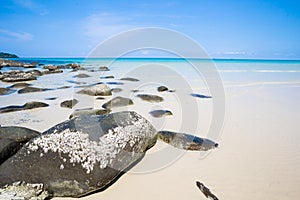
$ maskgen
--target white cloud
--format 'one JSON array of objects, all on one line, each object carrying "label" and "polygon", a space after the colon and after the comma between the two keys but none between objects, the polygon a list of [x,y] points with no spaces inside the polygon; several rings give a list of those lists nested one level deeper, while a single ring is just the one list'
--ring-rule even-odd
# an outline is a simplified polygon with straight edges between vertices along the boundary
[{"label": "white cloud", "polygon": [[22,40],[26,41],[31,40],[33,39],[33,35],[29,33],[25,32],[15,32],[7,30],[1,29],[0,30],[0,34],[6,37],[13,38],[13,39]]},{"label": "white cloud", "polygon": [[130,18],[121,17],[113,14],[106,13],[103,13],[99,14],[94,14],[87,16],[83,22],[83,34],[89,38],[92,42],[98,41],[98,42],[111,36],[121,32],[135,28],[135,26],[131,25],[130,24]]},{"label": "white cloud", "polygon": [[49,12],[48,11],[43,5],[33,1],[34,0],[14,0],[14,2],[15,4],[24,8],[32,11],[33,12],[37,13],[41,15],[47,15]]}]

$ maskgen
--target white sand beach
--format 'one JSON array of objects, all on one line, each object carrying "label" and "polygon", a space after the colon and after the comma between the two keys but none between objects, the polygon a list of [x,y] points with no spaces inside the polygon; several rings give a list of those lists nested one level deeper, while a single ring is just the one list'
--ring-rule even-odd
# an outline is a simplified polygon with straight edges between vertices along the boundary
[{"label": "white sand beach", "polygon": [[[147,153],[143,160],[120,178],[117,182],[104,191],[83,197],[84,200],[108,199],[185,199],[207,199],[196,186],[195,181],[203,182],[219,199],[252,199],[271,199],[275,200],[290,199],[297,199],[300,195],[298,187],[300,183],[300,157],[298,141],[300,141],[299,129],[300,95],[300,88],[298,84],[270,82],[265,84],[261,81],[253,85],[248,85],[243,82],[230,80],[221,73],[224,82],[226,109],[223,129],[218,138],[219,148],[213,150],[204,157],[198,152],[190,152],[176,149],[160,141],[151,149]],[[60,102],[68,99],[75,98],[79,100],[79,104],[73,109],[90,107],[97,108],[112,97],[107,97],[103,100],[97,100],[93,97],[76,94],[73,88],[60,90],[23,94],[14,93],[7,96],[0,96],[1,106],[16,104],[22,104],[30,100],[38,100],[50,103],[50,107],[26,111],[13,112],[0,115],[1,126],[8,126],[12,125],[23,126],[37,130],[44,131],[54,125],[67,119],[73,110],[60,107]],[[164,101],[156,104],[143,101],[131,94],[135,104],[124,108],[113,109],[114,112],[121,110],[135,110],[150,121],[159,130],[179,130],[205,138],[211,122],[213,106],[210,99],[197,99],[187,94],[187,98],[197,102],[199,127],[192,132],[187,125],[182,126],[182,106],[176,98],[176,93],[160,93],[156,91],[156,83],[139,88],[146,93],[156,94],[163,97]],[[174,115],[157,119],[150,116],[149,111],[159,108],[164,108],[172,111]],[[128,95],[128,88],[136,88],[140,83],[125,82],[123,86],[116,86],[125,89],[121,92],[112,94],[114,96],[123,96]],[[34,83],[35,86],[45,86],[47,82],[51,82],[51,78],[60,76],[58,75],[43,76],[43,81]],[[166,151],[176,156],[165,164],[166,154],[162,154]],[[74,73],[66,74],[61,83],[67,85],[63,80],[72,77]],[[59,97],[55,100],[43,100],[47,97]],[[180,87],[174,85],[172,89],[180,91]],[[76,198],[53,198],[57,200],[64,200]],[[190,118],[189,123],[194,124],[195,119]],[[195,89],[195,92],[201,92],[206,90]],[[1,82],[1,86],[10,85]],[[144,77],[134,77],[142,80]],[[107,74],[114,74],[113,70]]]}]

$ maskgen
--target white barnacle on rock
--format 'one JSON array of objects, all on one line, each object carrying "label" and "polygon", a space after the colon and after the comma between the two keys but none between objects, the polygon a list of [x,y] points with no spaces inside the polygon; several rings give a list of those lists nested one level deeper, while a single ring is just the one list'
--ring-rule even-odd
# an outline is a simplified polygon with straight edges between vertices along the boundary
[{"label": "white barnacle on rock", "polygon": [[[50,151],[59,153],[61,155],[63,154],[68,156],[68,161],[74,165],[78,163],[89,173],[93,170],[96,163],[99,163],[99,167],[103,169],[113,162],[119,153],[128,145],[133,148],[135,145],[139,145],[143,138],[152,137],[153,132],[149,131],[150,123],[142,118],[136,118],[135,121],[111,129],[105,134],[100,137],[98,141],[91,141],[88,134],[77,131],[66,129],[61,132],[55,131],[50,134],[46,134],[34,139],[34,140],[26,146],[31,151],[36,151],[40,148],[42,151],[41,155],[45,154]],[[65,162],[67,161],[65,157],[59,156]],[[61,164],[60,169],[65,168]]]}]

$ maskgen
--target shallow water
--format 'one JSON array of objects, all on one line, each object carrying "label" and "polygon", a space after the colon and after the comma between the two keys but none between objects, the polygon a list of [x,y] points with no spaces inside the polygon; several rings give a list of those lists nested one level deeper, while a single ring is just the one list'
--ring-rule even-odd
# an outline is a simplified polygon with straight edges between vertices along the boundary
[{"label": "shallow water", "polygon": [[[205,199],[194,183],[198,180],[204,182],[207,187],[221,199],[297,199],[300,195],[298,187],[300,183],[300,156],[298,144],[300,137],[299,131],[300,95],[300,61],[232,60],[214,60],[214,64],[206,60],[194,60],[190,63],[181,59],[91,59],[39,58],[33,59],[20,59],[29,62],[37,61],[46,64],[65,64],[73,62],[79,62],[88,70],[71,73],[68,69],[62,74],[45,75],[30,83],[35,87],[54,88],[62,86],[74,86],[68,89],[22,94],[14,93],[0,97],[0,107],[11,105],[20,105],[32,100],[50,103],[50,107],[33,110],[10,113],[0,115],[0,124],[24,126],[38,130],[43,131],[68,118],[73,110],[60,107],[60,103],[65,100],[75,98],[80,101],[73,109],[86,108],[99,108],[112,97],[107,97],[103,100],[98,100],[94,97],[76,94],[82,88],[76,88],[77,84],[67,81],[85,82],[89,84],[97,83],[101,81],[118,82],[125,83],[122,85],[110,85],[111,88],[123,88],[121,92],[113,93],[113,96],[129,97],[134,101],[134,105],[122,108],[116,108],[112,111],[134,110],[144,116],[159,130],[163,129],[190,133],[215,140],[221,145],[207,156],[196,152],[187,152],[175,149],[161,142],[148,152],[145,159],[104,192],[85,197],[84,199],[104,199],[133,198],[133,195],[142,195],[143,199]],[[219,93],[213,93],[213,87],[219,83],[207,84],[215,77],[205,77],[203,73],[193,66],[193,62],[200,63],[202,67],[215,65],[222,82],[224,97]],[[154,94],[163,97],[165,101],[158,103],[149,103],[137,98],[136,94]],[[150,110],[171,110],[174,115],[161,118],[155,118],[150,115]],[[211,123],[216,119],[222,129],[216,133],[211,133]],[[216,112],[216,100],[224,104],[225,116],[220,113]],[[108,66],[111,71],[103,72],[98,71],[88,72],[92,69],[96,69],[104,65]],[[156,87],[163,85],[176,92],[158,92]],[[212,99],[204,99],[191,96],[192,93],[212,96]],[[86,73],[92,76],[87,78],[73,78],[77,73]],[[139,78],[139,82],[121,81],[122,77]],[[115,75],[114,79],[100,79],[100,76]],[[6,87],[13,84],[0,82],[0,87]],[[44,100],[52,97],[59,97],[54,100]],[[131,90],[141,90],[137,93],[132,93]],[[219,118],[213,117],[220,114]]]}]

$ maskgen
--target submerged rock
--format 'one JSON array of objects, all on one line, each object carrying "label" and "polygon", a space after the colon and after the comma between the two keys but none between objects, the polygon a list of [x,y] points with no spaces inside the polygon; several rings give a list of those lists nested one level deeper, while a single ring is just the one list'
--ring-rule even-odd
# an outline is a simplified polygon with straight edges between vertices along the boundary
[{"label": "submerged rock", "polygon": [[132,105],[134,104],[132,100],[131,99],[118,96],[119,97],[116,97],[109,101],[103,104],[102,107],[106,109],[110,109],[116,107],[121,107],[125,106]]},{"label": "submerged rock", "polygon": [[116,78],[112,75],[107,76],[99,77],[102,79],[111,79]]},{"label": "submerged rock", "polygon": [[108,96],[112,95],[111,91],[108,85],[104,84],[99,84],[85,88],[77,93],[85,94],[93,96]]},{"label": "submerged rock", "polygon": [[71,99],[73,100],[69,100],[63,101],[60,105],[61,107],[66,108],[70,108],[70,109],[74,107],[78,102],[78,100],[76,99]]},{"label": "submerged rock", "polygon": [[167,110],[154,110],[148,113],[150,114],[150,115],[157,118],[167,116],[173,115],[173,113],[171,111]]},{"label": "submerged rock", "polygon": [[26,83],[18,83],[14,84],[8,87],[11,88],[24,88],[29,86],[32,84]]},{"label": "submerged rock", "polygon": [[14,90],[7,88],[0,88],[0,95],[6,95],[14,92],[16,90]]},{"label": "submerged rock", "polygon": [[73,77],[78,78],[83,78],[92,77],[90,75],[82,73],[76,75]]},{"label": "submerged rock", "polygon": [[19,106],[20,105],[14,105],[0,108],[0,113],[3,113],[12,112],[26,110],[38,108],[44,107],[48,107],[50,105],[42,102],[28,102],[23,105]]},{"label": "submerged rock", "polygon": [[191,96],[199,98],[211,98],[213,97],[201,94],[192,93]]},{"label": "submerged rock", "polygon": [[23,88],[18,91],[19,94],[28,93],[37,92],[41,92],[50,90],[52,89],[44,88],[38,88],[29,86],[24,88]]},{"label": "submerged rock", "polygon": [[117,93],[122,91],[122,89],[120,88],[114,88],[110,90],[112,91],[111,92]]},{"label": "submerged rock", "polygon": [[137,97],[138,97],[145,101],[152,102],[162,102],[163,100],[163,98],[159,96],[155,95],[143,94],[138,94]]},{"label": "submerged rock", "polygon": [[119,79],[125,81],[138,82],[139,80],[139,79],[127,77]]},{"label": "submerged rock", "polygon": [[109,109],[83,109],[79,110],[76,110],[71,114],[69,118],[71,119],[82,115],[101,115],[108,114],[112,111]]}]

